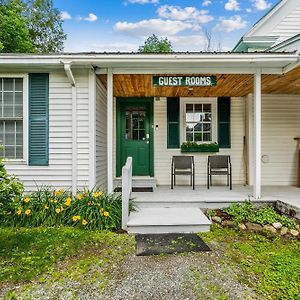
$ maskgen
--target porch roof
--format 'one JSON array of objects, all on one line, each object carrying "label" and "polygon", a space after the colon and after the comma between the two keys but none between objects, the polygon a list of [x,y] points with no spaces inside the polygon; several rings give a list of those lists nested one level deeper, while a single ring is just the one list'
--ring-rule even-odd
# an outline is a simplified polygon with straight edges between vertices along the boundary
[{"label": "porch roof", "polygon": [[76,67],[86,67],[91,66],[97,69],[97,73],[106,73],[106,68],[113,68],[113,74],[134,74],[161,73],[167,71],[171,73],[196,73],[235,74],[254,74],[259,67],[262,74],[283,74],[294,68],[299,62],[299,55],[295,53],[285,52],[279,52],[275,53],[267,52],[246,53],[218,52],[178,52],[159,54],[151,53],[147,54],[143,53],[102,53],[69,53],[40,55],[36,54],[0,54],[0,66],[8,68],[24,67],[33,68],[48,68],[60,66],[66,63]]},{"label": "porch roof", "polygon": [[[204,74],[207,75],[216,75],[217,79],[217,86],[201,87],[194,86],[194,87],[173,86],[163,87],[153,86],[152,81],[152,75],[148,74],[118,74],[114,76],[113,93],[115,97],[154,97],[156,96],[165,97],[220,97],[224,96],[237,97],[241,97],[253,93],[254,87],[253,75],[249,74]],[[300,94],[300,66],[285,74],[280,75],[268,74],[262,75],[262,94]],[[106,75],[98,75],[105,87],[107,84],[107,80]],[[159,76],[163,74],[155,74]]]}]

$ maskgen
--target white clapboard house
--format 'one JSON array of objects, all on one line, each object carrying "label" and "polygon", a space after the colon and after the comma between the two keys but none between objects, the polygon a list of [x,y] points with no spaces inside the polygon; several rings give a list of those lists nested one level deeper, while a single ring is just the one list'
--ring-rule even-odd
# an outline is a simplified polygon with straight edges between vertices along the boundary
[{"label": "white clapboard house", "polygon": [[[75,194],[78,189],[98,187],[112,192],[114,187],[123,185],[123,194],[129,196],[129,187],[154,187],[154,192],[133,194],[144,213],[135,223],[133,219],[128,224],[130,228],[155,225],[155,218],[161,219],[159,213],[164,211],[165,226],[189,226],[201,231],[198,222],[193,223],[193,207],[208,207],[213,204],[252,199],[270,200],[287,199],[300,202],[300,191],[297,187],[297,167],[300,127],[300,0],[282,0],[246,34],[230,53],[180,53],[158,54],[116,53],[67,53],[42,55],[30,54],[0,54],[0,139],[4,147],[1,154],[5,157],[7,170],[22,180],[28,191],[42,185],[71,189]],[[213,177],[213,187],[206,189],[208,155],[223,155],[231,157],[233,189],[226,187],[226,178]],[[194,155],[196,190],[190,189],[188,176],[180,176],[174,189],[170,190],[171,160],[173,155]],[[187,141],[202,143],[218,143],[219,149],[209,152],[181,152],[180,146]],[[173,224],[179,208],[185,219]],[[142,225],[140,219],[146,220]]]}]

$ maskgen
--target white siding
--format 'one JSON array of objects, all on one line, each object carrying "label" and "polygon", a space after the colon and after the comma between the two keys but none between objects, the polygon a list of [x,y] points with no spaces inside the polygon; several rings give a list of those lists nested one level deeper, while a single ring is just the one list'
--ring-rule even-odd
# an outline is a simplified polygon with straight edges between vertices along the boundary
[{"label": "white siding", "polygon": [[[297,179],[297,142],[293,139],[300,135],[300,95],[262,95],[262,185],[283,186],[296,185]],[[253,139],[253,97],[249,94],[249,109],[250,113],[249,130],[249,140]],[[253,167],[253,149],[249,148],[249,167]],[[251,170],[250,179],[250,185],[253,181],[253,170]],[[253,148],[253,142],[249,146]]]},{"label": "white siding", "polygon": [[294,9],[275,26],[267,35],[270,36],[278,36],[280,37],[278,41],[279,42],[280,42],[298,34],[299,34],[300,30],[300,4]]},{"label": "white siding", "polygon": [[[159,125],[159,130],[155,131],[154,146],[154,152],[155,176],[158,185],[170,185],[170,173],[171,159],[173,155],[182,155],[179,149],[167,149],[167,103],[166,98],[160,98],[160,101],[154,101],[154,125]],[[243,138],[245,134],[244,118],[245,110],[245,105],[244,98],[232,98],[231,115],[231,149],[221,149],[219,154],[231,155],[231,158],[233,170],[233,184],[244,184],[243,144]],[[195,169],[196,173],[195,180],[196,185],[206,185],[206,175],[207,159],[208,153],[193,153],[187,155],[194,155],[195,159]],[[188,184],[188,176],[178,176],[177,184]],[[213,183],[218,184],[220,183],[225,184],[227,180],[222,177],[213,179]]]},{"label": "white siding", "polygon": [[[72,183],[72,99],[71,86],[68,79],[63,71],[57,71],[49,73],[49,166],[28,166],[26,162],[15,162],[11,161],[6,163],[8,172],[15,175],[23,181],[26,190],[34,190],[36,186],[47,185],[64,188],[71,189]],[[89,131],[88,114],[88,70],[74,72],[77,85],[77,111],[78,125],[77,127],[78,141],[77,145],[78,149],[78,158],[77,162],[78,174],[78,188],[82,188],[86,186],[88,182],[89,166],[89,156],[88,135]]]},{"label": "white siding", "polygon": [[96,82],[96,186],[105,189],[107,188],[107,130],[106,132],[107,124],[107,91],[101,82],[97,77]]},{"label": "white siding", "polygon": [[263,157],[266,162],[262,164],[262,185],[296,185],[297,177],[297,142],[293,139],[297,136],[300,136],[300,95],[263,95],[262,102],[262,153]]}]

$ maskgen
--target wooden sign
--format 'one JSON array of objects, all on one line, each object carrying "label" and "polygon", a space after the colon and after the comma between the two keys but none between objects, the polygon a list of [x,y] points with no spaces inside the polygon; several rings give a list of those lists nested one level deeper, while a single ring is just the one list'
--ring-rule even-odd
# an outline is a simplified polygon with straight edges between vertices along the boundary
[{"label": "wooden sign", "polygon": [[153,76],[153,85],[156,86],[201,86],[205,87],[210,86],[216,86],[217,84],[217,80],[216,76]]}]

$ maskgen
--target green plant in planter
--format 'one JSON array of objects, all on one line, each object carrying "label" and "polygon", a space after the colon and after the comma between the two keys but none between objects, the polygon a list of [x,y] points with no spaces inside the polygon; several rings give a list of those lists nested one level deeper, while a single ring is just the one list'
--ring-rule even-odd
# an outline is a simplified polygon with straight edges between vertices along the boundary
[{"label": "green plant in planter", "polygon": [[183,142],[181,146],[181,152],[219,152],[219,147],[218,143],[205,143],[199,144],[195,142]]}]

